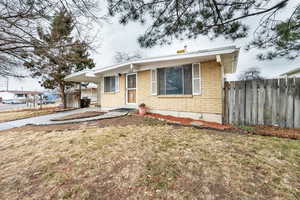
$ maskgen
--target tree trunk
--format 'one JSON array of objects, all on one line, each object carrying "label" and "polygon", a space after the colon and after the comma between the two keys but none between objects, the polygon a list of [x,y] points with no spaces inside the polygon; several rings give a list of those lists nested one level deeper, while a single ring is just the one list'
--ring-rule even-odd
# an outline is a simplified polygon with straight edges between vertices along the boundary
[{"label": "tree trunk", "polygon": [[65,90],[65,86],[62,84],[59,85],[60,89],[60,95],[62,102],[64,110],[65,109],[67,108],[67,104]]}]

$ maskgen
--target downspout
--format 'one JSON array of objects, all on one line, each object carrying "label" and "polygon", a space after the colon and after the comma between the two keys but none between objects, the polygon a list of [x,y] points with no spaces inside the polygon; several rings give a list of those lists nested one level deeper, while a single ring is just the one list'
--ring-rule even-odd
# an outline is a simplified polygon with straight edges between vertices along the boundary
[{"label": "downspout", "polygon": [[225,87],[225,82],[224,67],[222,63],[221,55],[216,55],[216,61],[220,64],[221,70],[221,97],[222,113],[222,123],[223,125],[225,121],[224,117],[225,118],[224,116],[226,112],[225,111],[226,107],[225,106],[225,89],[224,85]]}]

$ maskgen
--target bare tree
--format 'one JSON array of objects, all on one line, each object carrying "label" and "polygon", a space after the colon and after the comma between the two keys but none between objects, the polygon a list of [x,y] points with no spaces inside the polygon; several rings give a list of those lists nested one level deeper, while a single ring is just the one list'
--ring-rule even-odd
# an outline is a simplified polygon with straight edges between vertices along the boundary
[{"label": "bare tree", "polygon": [[123,62],[130,61],[142,58],[143,57],[141,53],[142,52],[136,51],[133,53],[132,54],[124,52],[119,52],[119,51],[115,53],[114,60],[115,63],[119,63]]},{"label": "bare tree", "polygon": [[37,27],[44,26],[48,26],[52,15],[59,9],[63,8],[74,15],[77,27],[75,28],[79,29],[79,19],[92,19],[97,20],[97,17],[93,13],[96,7],[96,0],[36,0],[0,0],[0,76],[22,76],[22,74],[18,73],[18,69],[26,60],[27,54],[33,51],[34,47],[38,45],[39,47],[43,46],[43,41],[38,38],[38,31]]},{"label": "bare tree", "polygon": [[260,68],[252,67],[250,68],[249,68],[245,71],[240,74],[238,79],[241,80],[262,80],[264,79],[262,75],[261,77],[261,71],[258,69]]}]

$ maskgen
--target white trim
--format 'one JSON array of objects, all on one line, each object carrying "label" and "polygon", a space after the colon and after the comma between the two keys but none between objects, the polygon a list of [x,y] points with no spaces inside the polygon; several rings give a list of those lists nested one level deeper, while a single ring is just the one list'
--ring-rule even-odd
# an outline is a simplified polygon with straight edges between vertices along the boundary
[{"label": "white trim", "polygon": [[[151,90],[150,92],[152,96],[154,96],[158,95],[158,81],[157,76],[158,78],[157,73],[157,69],[152,69],[154,70],[150,70],[151,74],[150,82],[151,86]],[[155,83],[156,88],[155,92],[153,92],[153,83]],[[153,72],[155,75],[155,79],[153,82]]]},{"label": "white trim", "polygon": [[[128,73],[126,74],[125,83],[125,91],[126,105],[136,105],[138,101],[137,99],[138,83],[138,77],[136,72],[134,73]],[[136,88],[132,88],[128,89],[127,87],[128,79],[127,81],[128,76],[130,76],[131,75],[136,75]],[[134,90],[137,92],[135,93],[136,97],[134,98],[136,98],[136,102],[134,103],[128,103],[128,90]]]},{"label": "white trim", "polygon": [[101,92],[104,93],[105,93],[105,92],[104,86],[105,88],[104,83],[105,82],[104,77],[101,77]]},{"label": "white trim", "polygon": [[115,78],[115,91],[116,93],[120,92],[120,80],[118,75],[116,75]]},{"label": "white trim", "polygon": [[[201,95],[202,93],[202,82],[201,84],[202,80],[201,65],[201,63],[193,63],[192,66],[192,94],[195,95]],[[195,92],[194,89],[195,89],[194,80],[198,80],[199,82],[199,92]],[[199,72],[198,77],[193,76],[195,75],[194,72],[194,65],[198,65],[198,70]]]},{"label": "white trim", "polygon": [[219,63],[221,63],[221,56],[220,55],[216,55],[216,61]]}]

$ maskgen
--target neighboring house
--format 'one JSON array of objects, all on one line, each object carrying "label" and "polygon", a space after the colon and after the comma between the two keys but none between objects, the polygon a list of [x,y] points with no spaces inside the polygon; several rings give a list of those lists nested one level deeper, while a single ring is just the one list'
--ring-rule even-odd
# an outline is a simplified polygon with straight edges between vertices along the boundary
[{"label": "neighboring house", "polygon": [[297,77],[298,78],[299,77],[300,79],[300,67],[298,68],[297,68],[293,70],[287,72],[280,75],[280,77],[285,77],[290,78]]},{"label": "neighboring house", "polygon": [[110,109],[124,107],[128,107],[137,108],[139,104],[145,103],[150,112],[181,117],[189,117],[195,119],[199,119],[221,123],[224,106],[223,102],[223,93],[224,79],[225,75],[236,72],[239,49],[233,46],[218,48],[158,57],[146,58],[114,65],[108,67],[82,71],[70,75],[65,78],[66,81],[79,82],[92,82],[98,84],[97,99],[98,105],[105,109]]},{"label": "neighboring house", "polygon": [[2,101],[7,100],[16,100],[20,102],[25,102],[28,97],[33,96],[41,94],[41,92],[33,91],[25,91],[9,90],[3,90],[1,91],[0,92],[0,98]]}]

